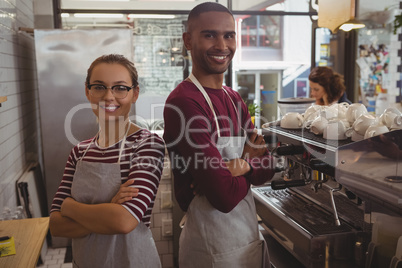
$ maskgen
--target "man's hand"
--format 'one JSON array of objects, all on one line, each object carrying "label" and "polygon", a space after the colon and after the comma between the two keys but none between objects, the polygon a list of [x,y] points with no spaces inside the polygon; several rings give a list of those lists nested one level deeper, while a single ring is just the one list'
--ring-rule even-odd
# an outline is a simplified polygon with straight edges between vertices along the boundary
[{"label": "man's hand", "polygon": [[118,193],[112,198],[111,203],[121,204],[127,201],[130,201],[133,197],[137,197],[138,195],[139,189],[133,187],[129,187],[134,183],[134,179],[130,179],[132,180],[129,180],[120,186]]},{"label": "man's hand", "polygon": [[243,150],[242,157],[240,158],[251,159],[249,158],[259,157],[263,156],[266,152],[266,148],[265,141],[263,135],[259,135],[257,134],[257,130],[255,130],[249,135],[248,140],[247,140]]},{"label": "man's hand", "polygon": [[245,159],[238,158],[229,161],[225,163],[227,167],[231,173],[233,177],[240,176],[247,174],[250,170],[250,166],[247,161],[243,160]]},{"label": "man's hand", "polygon": [[193,191],[193,195],[203,195],[202,191],[201,191],[199,186],[198,188],[198,185],[194,180],[190,185],[190,187]]}]

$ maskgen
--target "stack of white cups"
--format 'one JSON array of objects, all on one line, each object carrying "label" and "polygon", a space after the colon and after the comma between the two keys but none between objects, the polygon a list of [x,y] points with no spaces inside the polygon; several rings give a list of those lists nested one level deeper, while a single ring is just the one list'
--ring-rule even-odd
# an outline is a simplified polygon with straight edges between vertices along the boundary
[{"label": "stack of white cups", "polygon": [[345,134],[346,130],[350,128],[350,124],[346,118],[346,113],[350,104],[344,103],[339,103],[329,106],[325,106],[313,105],[308,108],[304,114],[304,127],[308,129],[313,133],[317,135],[323,135],[324,139],[340,140],[347,139]]},{"label": "stack of white cups", "polygon": [[305,113],[303,115],[303,127],[308,129],[313,133],[317,135],[323,135],[323,138],[333,140],[343,140],[350,137],[352,141],[357,141],[385,133],[391,130],[402,129],[402,114],[397,108],[388,108],[378,117],[368,113],[367,109],[364,104],[358,103],[349,104],[345,103],[339,103],[328,106],[313,105],[306,109]]}]

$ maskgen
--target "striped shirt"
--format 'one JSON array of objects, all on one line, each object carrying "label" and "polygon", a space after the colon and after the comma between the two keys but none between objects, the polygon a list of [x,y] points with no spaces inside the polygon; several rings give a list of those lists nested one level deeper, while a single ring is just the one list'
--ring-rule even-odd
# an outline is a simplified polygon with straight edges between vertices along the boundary
[{"label": "striped shirt", "polygon": [[[127,137],[120,161],[120,168],[122,184],[131,179],[135,179],[132,187],[139,188],[139,194],[131,200],[122,204],[137,220],[138,222],[142,221],[146,226],[150,227],[151,214],[160,180],[162,172],[165,153],[165,146],[163,140],[158,136],[149,132],[148,130],[142,129]],[[92,138],[81,142],[72,149],[66,164],[63,177],[52,203],[50,213],[54,211],[60,211],[61,205],[65,198],[71,197],[71,188],[78,160],[93,162],[110,163],[118,163],[121,141],[107,148],[100,147]],[[85,153],[89,145],[90,149]]]}]

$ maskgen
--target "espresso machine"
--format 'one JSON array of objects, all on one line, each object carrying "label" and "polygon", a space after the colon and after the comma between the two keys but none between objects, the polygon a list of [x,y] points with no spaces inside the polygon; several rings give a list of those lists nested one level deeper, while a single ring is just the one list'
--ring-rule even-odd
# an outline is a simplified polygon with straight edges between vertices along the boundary
[{"label": "espresso machine", "polygon": [[402,267],[402,260],[397,251],[399,245],[402,252],[402,164],[402,130],[397,130],[356,142],[349,140],[327,140],[304,129],[285,129],[271,124],[262,130],[276,163],[276,170],[282,174],[268,184],[252,188],[256,204],[257,212],[269,234],[306,267],[365,267],[369,268],[380,267]]}]

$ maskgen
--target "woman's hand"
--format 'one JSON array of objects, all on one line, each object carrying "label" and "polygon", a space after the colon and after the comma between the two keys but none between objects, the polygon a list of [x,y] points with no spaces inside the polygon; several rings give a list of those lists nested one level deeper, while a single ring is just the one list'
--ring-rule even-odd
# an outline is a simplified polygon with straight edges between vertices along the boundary
[{"label": "woman's hand", "polygon": [[75,201],[72,197],[69,197],[65,198],[61,206],[60,211],[62,216],[67,216],[68,209],[70,209],[71,205],[73,205]]},{"label": "woman's hand", "polygon": [[129,180],[120,186],[118,193],[112,198],[111,203],[121,204],[127,201],[130,201],[133,197],[137,197],[138,195],[139,189],[133,187],[129,187],[134,183],[134,179],[130,179],[132,180]]},{"label": "woman's hand", "polygon": [[327,92],[326,94],[325,92],[322,98],[324,105],[328,106],[329,105],[330,105],[328,98]]}]

